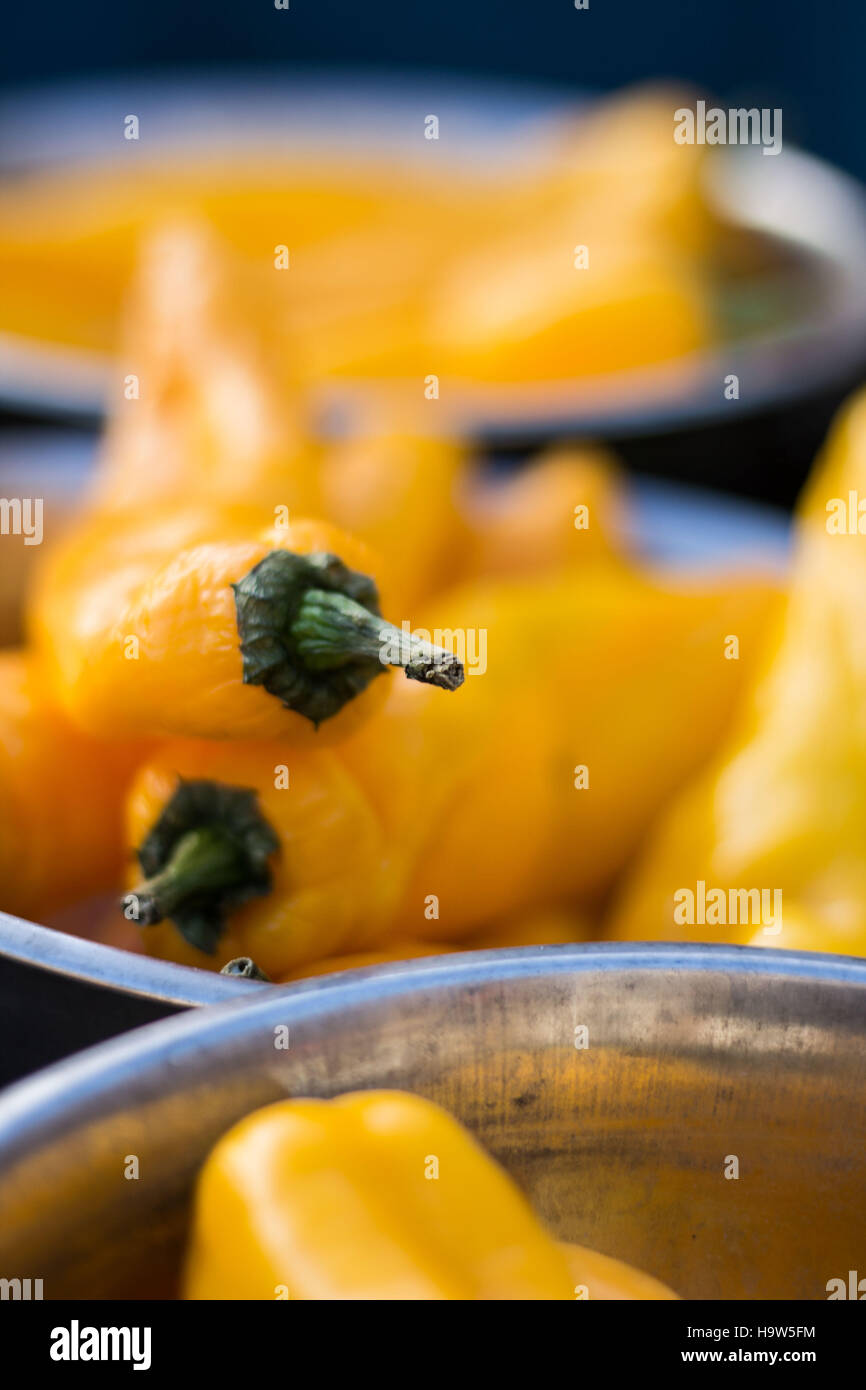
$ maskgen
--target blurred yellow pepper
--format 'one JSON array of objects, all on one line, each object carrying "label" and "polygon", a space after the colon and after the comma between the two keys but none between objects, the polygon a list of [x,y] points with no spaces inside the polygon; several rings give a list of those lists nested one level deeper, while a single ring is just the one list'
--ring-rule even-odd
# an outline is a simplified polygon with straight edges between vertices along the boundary
[{"label": "blurred yellow pepper", "polygon": [[470,534],[464,569],[473,577],[546,574],[565,568],[605,560],[616,562],[621,556],[620,528],[626,504],[622,485],[614,460],[601,449],[584,446],[553,448],[505,476],[480,474],[466,479],[461,493]]},{"label": "blurred yellow pepper", "polygon": [[[554,577],[479,582],[439,596],[436,603],[464,643],[466,682],[455,699],[435,699],[436,693],[393,681],[383,714],[341,745],[340,754],[370,793],[396,851],[391,873],[401,904],[396,920],[398,935],[455,941],[526,908],[560,900],[588,905],[607,890],[668,798],[710,756],[732,715],[779,597],[771,583],[743,578],[686,583],[612,566],[591,566]],[[740,660],[725,660],[726,641],[737,635]]]},{"label": "blurred yellow pepper", "polygon": [[86,897],[115,890],[121,880],[124,856],[121,807],[136,761],[145,755],[141,745],[110,745],[79,732],[53,704],[40,666],[25,652],[9,650],[0,655],[0,910],[39,920]]},{"label": "blurred yellow pepper", "polygon": [[[195,219],[210,222],[245,262],[256,291],[258,319],[272,322],[278,344],[277,367],[289,364],[284,383],[335,376],[422,379],[427,372],[461,370],[477,379],[497,381],[592,373],[660,360],[706,339],[710,280],[703,271],[714,246],[712,218],[702,184],[704,149],[673,143],[673,112],[689,97],[672,89],[629,91],[536,129],[526,158],[481,179],[472,164],[394,158],[381,152],[365,159],[312,152],[278,159],[253,145],[239,154],[221,146],[149,157],[143,141],[140,158],[70,170],[31,171],[0,187],[0,325],[4,332],[105,354],[115,351],[121,302],[141,242],[159,223]],[[567,264],[576,241],[589,244],[595,270],[558,278],[559,246]],[[283,244],[291,259],[290,274],[274,272],[275,248]],[[455,316],[453,352],[449,351],[448,317]],[[261,228],[275,229],[265,246]],[[491,310],[491,291],[503,302]]]},{"label": "blurred yellow pepper", "polygon": [[512,385],[529,382],[565,382],[580,377],[596,377],[686,356],[709,343],[715,331],[707,292],[699,274],[669,247],[650,241],[633,242],[600,216],[586,216],[576,237],[574,214],[566,213],[557,227],[544,220],[538,227],[508,233],[502,240],[457,263],[432,300],[428,330],[439,369],[462,381]]},{"label": "blurred yellow pepper", "polygon": [[715,247],[719,226],[706,190],[707,164],[711,154],[707,146],[677,144],[672,137],[675,110],[693,105],[696,94],[684,88],[651,84],[627,90],[610,101],[597,103],[576,117],[553,123],[548,140],[550,157],[535,176],[536,195],[549,210],[569,204],[578,223],[585,207],[603,203],[617,226],[628,226],[633,237],[658,240],[687,257],[704,261]]},{"label": "blurred yellow pepper", "polygon": [[364,427],[347,439],[332,444],[325,450],[319,475],[323,514],[370,546],[385,561],[390,601],[401,609],[400,617],[410,617],[411,606],[441,589],[458,569],[467,545],[467,527],[459,507],[459,484],[469,466],[463,449],[449,439],[423,435],[416,423],[391,424]]},{"label": "blurred yellow pepper", "polygon": [[112,415],[93,492],[93,503],[100,511],[146,511],[205,498],[211,506],[246,503],[267,520],[318,512],[319,450],[313,442],[298,392],[286,391],[275,365],[281,350],[255,309],[255,295],[240,266],[204,223],[183,221],[170,223],[145,240],[128,307]]},{"label": "blurred yellow pepper", "polygon": [[626,1266],[574,1247],[560,1247],[547,1233],[514,1183],[455,1120],[428,1100],[403,1092],[373,1091],[346,1095],[332,1101],[288,1100],[257,1111],[238,1124],[215,1146],[198,1179],[183,1295],[192,1300],[572,1300],[578,1284],[601,1298],[671,1298],[671,1291]]},{"label": "blurred yellow pepper", "polygon": [[863,596],[866,591],[866,515],[860,529],[859,498],[866,498],[866,393],[859,394],[839,415],[799,507],[788,603],[764,669],[733,742],[723,749],[710,772],[686,792],[652,837],[611,921],[612,934],[619,938],[717,940],[866,955],[866,721],[866,647],[864,643]]}]

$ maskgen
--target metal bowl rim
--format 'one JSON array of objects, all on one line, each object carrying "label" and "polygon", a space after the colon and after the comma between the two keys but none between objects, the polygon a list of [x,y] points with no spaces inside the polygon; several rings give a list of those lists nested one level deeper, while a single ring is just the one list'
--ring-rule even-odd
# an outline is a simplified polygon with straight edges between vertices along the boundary
[{"label": "metal bowl rim", "polygon": [[84,984],[106,989],[121,995],[150,999],[169,1005],[204,1005],[235,997],[239,988],[259,983],[128,951],[34,923],[0,911],[0,963],[6,959]]},{"label": "metal bowl rim", "polygon": [[94,1101],[105,1101],[145,1077],[156,1078],[217,1043],[222,1046],[276,1015],[281,1024],[328,1020],[329,1016],[388,997],[443,990],[456,985],[472,988],[505,981],[572,974],[680,972],[775,979],[859,989],[866,999],[866,958],[772,948],[707,944],[602,942],[487,950],[378,965],[280,986],[258,985],[255,997],[237,998],[155,1022],[85,1050],[9,1087],[0,1098],[0,1160],[26,1152],[50,1134],[74,1125],[92,1111]]}]

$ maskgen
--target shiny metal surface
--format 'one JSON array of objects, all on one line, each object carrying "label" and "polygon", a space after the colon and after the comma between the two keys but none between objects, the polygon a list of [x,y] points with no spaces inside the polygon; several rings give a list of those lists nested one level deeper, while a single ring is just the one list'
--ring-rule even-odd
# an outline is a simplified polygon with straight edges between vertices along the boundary
[{"label": "shiny metal surface", "polygon": [[[183,1246],[191,1183],[211,1143],[249,1110],[287,1094],[329,1096],[355,1087],[405,1087],[430,1096],[458,1115],[517,1178],[556,1233],[641,1265],[689,1298],[826,1299],[826,1281],[861,1267],[866,1239],[866,1105],[866,961],[804,953],[724,947],[608,944],[472,953],[312,980],[289,988],[262,987],[241,1001],[186,1014],[113,1041],[10,1089],[0,1100],[0,1276],[43,1278],[46,1296],[121,1297],[169,1293]],[[132,1154],[139,1158],[139,1180],[125,1180],[123,1168]],[[289,1027],[289,1050],[274,1046],[279,1026]],[[588,1048],[575,1047],[581,1026],[588,1030]],[[735,1156],[740,1177],[724,1177]]]}]

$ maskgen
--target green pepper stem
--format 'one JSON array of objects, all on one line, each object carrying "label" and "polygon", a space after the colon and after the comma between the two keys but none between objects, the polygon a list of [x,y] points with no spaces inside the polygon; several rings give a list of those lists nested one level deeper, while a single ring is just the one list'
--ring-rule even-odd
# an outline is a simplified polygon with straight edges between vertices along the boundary
[{"label": "green pepper stem", "polygon": [[401,630],[346,595],[336,591],[311,588],[304,595],[292,625],[291,634],[298,654],[309,669],[317,671],[333,670],[358,659],[377,660],[383,664],[404,669],[407,678],[436,686],[449,691],[457,690],[464,680],[463,664],[456,655],[410,632]]},{"label": "green pepper stem", "polygon": [[154,925],[172,916],[184,903],[202,893],[235,887],[242,884],[249,871],[247,859],[233,835],[214,826],[207,826],[187,832],[177,842],[167,862],[159,872],[139,884],[127,897],[137,902],[137,922],[144,926]]}]

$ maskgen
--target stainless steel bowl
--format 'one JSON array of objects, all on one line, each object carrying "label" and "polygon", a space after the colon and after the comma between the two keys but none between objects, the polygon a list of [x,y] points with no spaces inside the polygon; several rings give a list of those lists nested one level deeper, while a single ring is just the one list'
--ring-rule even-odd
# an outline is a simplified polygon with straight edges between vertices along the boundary
[{"label": "stainless steel bowl", "polygon": [[[482,952],[354,972],[283,988],[262,987],[254,997],[151,1025],[12,1087],[0,1101],[0,1277],[43,1278],[45,1297],[163,1297],[174,1288],[186,1230],[191,1184],[210,1146],[237,1118],[286,1094],[328,1096],[355,1088],[401,1087],[427,1095],[454,1112],[510,1170],[555,1232],[646,1268],[689,1298],[825,1299],[827,1281],[862,1266],[866,1237],[866,1105],[866,961],[794,952],[703,946],[606,944]],[[130,1154],[138,1155],[140,1178],[126,1181],[123,1168]],[[290,1050],[275,1048],[277,1025],[289,1026]],[[588,1028],[588,1048],[574,1046],[580,1026]],[[726,1178],[736,1157],[740,1176]]]}]

